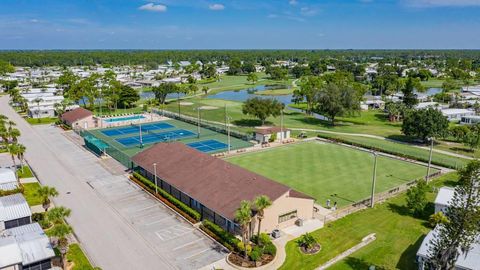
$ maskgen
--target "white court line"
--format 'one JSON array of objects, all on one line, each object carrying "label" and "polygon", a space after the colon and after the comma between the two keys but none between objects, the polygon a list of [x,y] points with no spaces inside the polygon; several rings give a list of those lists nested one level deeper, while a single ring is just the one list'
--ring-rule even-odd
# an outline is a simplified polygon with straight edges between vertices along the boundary
[{"label": "white court line", "polygon": [[212,249],[208,248],[204,250],[203,250],[192,255],[185,258],[183,259],[189,259],[193,257],[201,254],[202,253],[207,252],[205,251],[209,251]]},{"label": "white court line", "polygon": [[182,248],[193,244],[200,241],[202,241],[205,239],[200,238],[194,241],[189,242],[183,245],[177,247],[172,250],[175,251]]}]

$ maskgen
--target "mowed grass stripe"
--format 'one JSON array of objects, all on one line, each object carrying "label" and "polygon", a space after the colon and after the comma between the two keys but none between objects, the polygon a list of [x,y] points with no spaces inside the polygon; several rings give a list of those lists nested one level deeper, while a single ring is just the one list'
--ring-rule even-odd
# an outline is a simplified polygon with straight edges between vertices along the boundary
[{"label": "mowed grass stripe", "polygon": [[[255,172],[305,193],[316,198],[318,203],[324,205],[327,199],[338,202],[339,206],[343,206],[370,197],[374,159],[372,154],[362,151],[329,143],[311,142],[294,144],[228,158],[227,161]],[[378,156],[376,192],[382,192],[426,175],[426,167],[385,157]]]}]

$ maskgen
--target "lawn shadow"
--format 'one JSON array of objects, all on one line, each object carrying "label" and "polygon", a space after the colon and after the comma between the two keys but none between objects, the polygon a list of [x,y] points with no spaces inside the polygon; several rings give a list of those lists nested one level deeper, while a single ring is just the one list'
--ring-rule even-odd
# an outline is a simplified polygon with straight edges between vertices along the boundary
[{"label": "lawn shadow", "polygon": [[451,147],[450,150],[461,152],[472,153],[474,153],[474,150],[472,149],[470,149],[462,147]]},{"label": "lawn shadow", "polygon": [[[256,119],[239,119],[241,120],[236,120],[232,121],[232,124],[243,127],[252,127],[261,126],[262,124],[262,122],[260,120]],[[272,122],[266,120],[265,125],[272,125]]]},{"label": "lawn shadow", "polygon": [[353,257],[349,257],[345,258],[345,263],[353,269],[364,270],[372,269],[371,268],[372,266],[376,267],[373,269],[378,270],[385,270],[386,268],[379,266],[376,265],[368,262],[363,259],[361,259]]},{"label": "lawn shadow", "polygon": [[398,262],[396,266],[396,269],[417,269],[416,258],[416,254],[422,242],[426,235],[422,235],[416,240],[414,244],[409,245],[404,251],[401,255]]},{"label": "lawn shadow", "polygon": [[391,211],[395,213],[399,214],[403,216],[412,216],[412,214],[410,210],[407,206],[403,205],[399,205],[392,203],[388,203],[387,208]]}]

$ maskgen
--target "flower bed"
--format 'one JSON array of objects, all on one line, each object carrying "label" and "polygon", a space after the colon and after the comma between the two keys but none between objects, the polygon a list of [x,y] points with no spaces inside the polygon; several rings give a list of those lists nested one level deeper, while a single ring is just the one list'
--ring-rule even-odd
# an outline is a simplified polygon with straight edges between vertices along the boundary
[{"label": "flower bed", "polygon": [[233,235],[228,232],[224,230],[219,226],[207,220],[204,220],[200,226],[200,228],[210,236],[223,245],[228,249],[231,251],[235,251],[237,249],[238,243],[241,241]]},{"label": "flower bed", "polygon": [[191,208],[162,189],[158,187],[158,194],[155,194],[155,185],[148,180],[148,179],[144,177],[140,174],[136,172],[134,172],[130,179],[138,184],[151,193],[160,200],[166,204],[171,208],[180,214],[192,223],[196,223],[200,221],[201,217],[200,213]]},{"label": "flower bed", "polygon": [[[251,243],[249,243],[245,248],[243,242],[239,242],[237,245],[237,250],[231,253],[227,258],[228,262],[232,264],[240,267],[249,268],[264,266],[268,264],[274,260],[276,255],[276,247],[273,243],[268,235],[263,233],[258,237],[253,235]],[[245,258],[244,250],[246,249],[247,257]]]}]

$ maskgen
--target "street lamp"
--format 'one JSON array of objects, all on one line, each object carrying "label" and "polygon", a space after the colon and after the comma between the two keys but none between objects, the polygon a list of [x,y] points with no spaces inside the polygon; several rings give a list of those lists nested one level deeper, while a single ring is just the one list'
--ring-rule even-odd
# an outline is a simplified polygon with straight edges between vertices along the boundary
[{"label": "street lamp", "polygon": [[231,117],[227,116],[228,125],[227,126],[227,132],[228,148],[228,154],[230,154],[231,148],[230,130],[230,123]]},{"label": "street lamp", "polygon": [[156,168],[157,164],[155,163],[153,163],[154,171],[154,177],[155,187],[155,191],[156,195],[158,193],[157,178],[157,172]]},{"label": "street lamp", "polygon": [[143,143],[142,128],[141,123],[139,123],[139,134],[140,148],[143,148]]},{"label": "street lamp", "polygon": [[433,150],[434,138],[429,136],[428,141],[430,141],[430,151],[428,164],[427,169],[427,173],[425,179],[427,183],[429,179],[429,177],[430,171],[432,158]]},{"label": "street lamp", "polygon": [[200,138],[200,107],[197,107],[197,137]]},{"label": "street lamp", "polygon": [[378,154],[376,152],[372,152],[374,156],[374,161],[373,176],[372,183],[371,200],[371,208],[375,207],[374,206],[374,196],[375,192],[376,176],[377,164],[377,160]]}]

